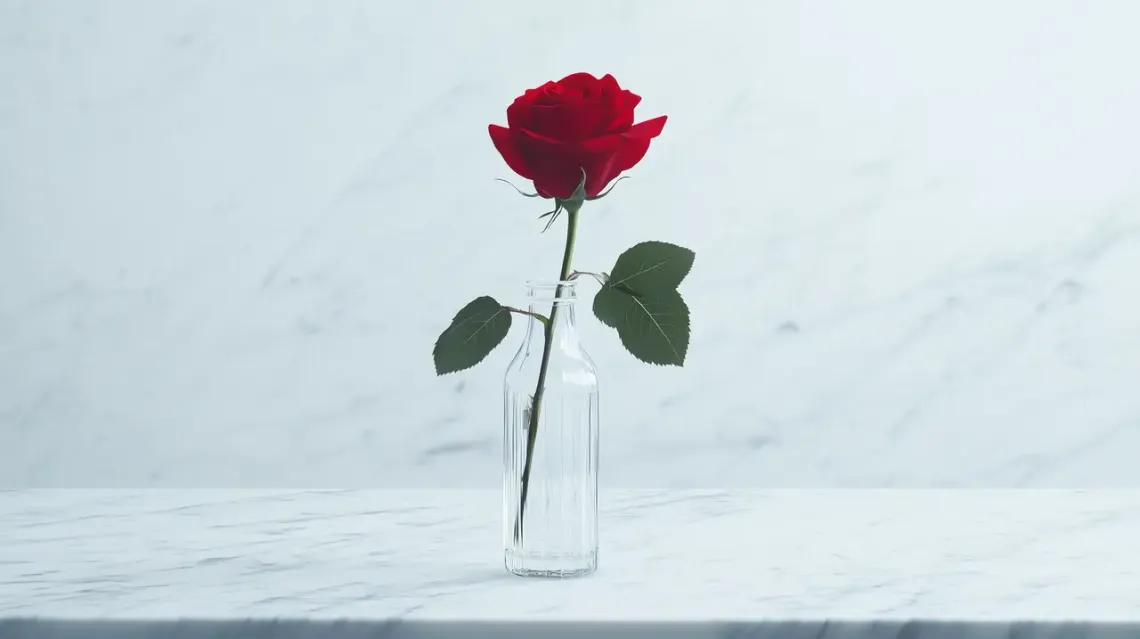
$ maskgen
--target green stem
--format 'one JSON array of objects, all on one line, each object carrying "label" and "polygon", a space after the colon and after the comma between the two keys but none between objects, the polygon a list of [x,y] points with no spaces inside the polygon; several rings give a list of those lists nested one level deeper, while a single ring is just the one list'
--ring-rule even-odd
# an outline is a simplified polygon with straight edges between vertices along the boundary
[{"label": "green stem", "polygon": [[542,322],[544,326],[548,325],[550,321],[547,317],[541,314],[523,310],[516,308],[507,306],[503,306],[503,309],[507,311],[530,316]]},{"label": "green stem", "polygon": [[604,274],[596,273],[585,271],[580,271],[574,270],[570,277],[571,281],[575,279],[580,275],[587,275],[593,277],[600,285],[605,286],[607,282]]},{"label": "green stem", "polygon": [[531,408],[527,434],[527,445],[521,484],[520,506],[515,525],[515,537],[516,543],[522,539],[523,520],[527,499],[531,473],[534,449],[539,421],[540,407],[544,392],[546,379],[553,343],[553,333],[563,289],[562,282],[567,281],[571,274],[570,266],[575,243],[578,214],[577,208],[565,207],[568,214],[568,226],[563,259],[557,287],[548,322],[544,323],[544,344],[540,370]]}]

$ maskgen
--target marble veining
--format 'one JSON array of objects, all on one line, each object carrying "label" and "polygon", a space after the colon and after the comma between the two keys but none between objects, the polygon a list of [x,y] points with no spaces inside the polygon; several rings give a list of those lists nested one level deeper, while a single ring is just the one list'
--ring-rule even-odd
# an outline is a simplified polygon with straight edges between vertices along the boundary
[{"label": "marble veining", "polygon": [[443,636],[466,629],[517,634],[522,629],[585,633],[590,627],[608,633],[693,631],[695,636],[810,636],[843,637],[1056,636],[1134,636],[1140,629],[1140,558],[1133,550],[1140,528],[1140,492],[1119,491],[606,491],[602,501],[602,559],[596,576],[575,580],[533,580],[510,576],[502,567],[497,491],[43,491],[0,492],[0,637],[160,637],[176,628],[190,636],[240,636],[241,629],[291,629],[285,636],[354,637],[389,629],[398,636]]},{"label": "marble veining", "polygon": [[643,96],[642,115],[669,114],[668,128],[630,180],[584,212],[576,265],[602,271],[630,244],[648,238],[682,242],[699,256],[684,289],[694,320],[689,358],[683,370],[645,367],[626,354],[611,331],[583,317],[583,341],[600,370],[603,480],[608,487],[1123,487],[1140,485],[1140,356],[1140,123],[1139,4],[1133,0],[766,2],[754,0],[577,0],[571,20],[557,2],[397,0],[177,0],[0,0],[0,486],[23,488],[495,487],[499,482],[502,374],[521,332],[475,370],[440,380],[431,371],[430,347],[461,301],[483,294],[521,303],[524,279],[552,277],[560,259],[557,233],[540,234],[543,207],[491,179],[511,176],[485,132],[522,88],[574,71],[611,72]]}]

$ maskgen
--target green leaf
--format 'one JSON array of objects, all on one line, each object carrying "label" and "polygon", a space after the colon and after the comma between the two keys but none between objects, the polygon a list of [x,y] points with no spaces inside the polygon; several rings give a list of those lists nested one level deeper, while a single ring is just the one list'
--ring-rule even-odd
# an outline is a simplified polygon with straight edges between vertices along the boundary
[{"label": "green leaf", "polygon": [[450,326],[440,335],[433,350],[433,355],[437,376],[470,368],[484,359],[506,336],[511,325],[511,313],[490,296],[482,296],[469,303],[456,314]]},{"label": "green leaf", "polygon": [[611,272],[608,285],[614,287],[626,287],[637,293],[648,293],[675,290],[691,270],[696,254],[687,248],[660,241],[647,241],[635,245],[620,255]]},{"label": "green leaf", "polygon": [[604,324],[615,329],[622,323],[626,306],[623,297],[631,297],[620,291],[607,287],[602,287],[594,297],[593,310],[596,317]]},{"label": "green leaf", "polygon": [[662,290],[642,294],[636,297],[608,286],[601,289],[595,297],[593,307],[594,313],[603,323],[616,329],[624,347],[639,360],[652,364],[682,366],[687,352],[690,333],[689,310],[679,292],[675,290]]}]

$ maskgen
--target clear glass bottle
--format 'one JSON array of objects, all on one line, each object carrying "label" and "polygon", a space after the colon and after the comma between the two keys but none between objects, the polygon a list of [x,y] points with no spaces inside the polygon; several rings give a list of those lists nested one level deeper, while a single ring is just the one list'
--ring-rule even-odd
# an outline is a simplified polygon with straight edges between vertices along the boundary
[{"label": "clear glass bottle", "polygon": [[[529,311],[550,318],[549,330],[541,320],[530,317],[524,341],[508,368],[505,381],[504,460],[504,528],[505,568],[520,576],[562,577],[584,576],[596,571],[598,543],[597,508],[599,437],[599,397],[595,365],[579,343],[576,322],[576,281],[527,283]],[[523,480],[526,468],[531,407],[535,396],[540,400],[524,509]],[[549,339],[546,373],[539,387],[545,347]]]}]

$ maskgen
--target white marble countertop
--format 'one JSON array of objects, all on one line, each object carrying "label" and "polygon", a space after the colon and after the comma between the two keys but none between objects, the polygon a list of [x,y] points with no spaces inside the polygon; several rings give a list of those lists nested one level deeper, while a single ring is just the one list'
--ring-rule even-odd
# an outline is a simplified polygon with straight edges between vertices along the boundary
[{"label": "white marble countertop", "polygon": [[497,491],[68,491],[0,492],[0,636],[13,637],[112,636],[170,636],[123,633],[165,623],[185,624],[234,628],[261,621],[323,629],[322,637],[372,627],[416,629],[415,637],[458,622],[618,622],[704,624],[723,629],[789,623],[798,628],[831,628],[836,637],[874,623],[901,635],[942,621],[1005,632],[1013,622],[1034,622],[1030,628],[1058,628],[1053,622],[1081,622],[1080,628],[1140,633],[1140,616],[1140,491],[603,491],[599,572],[580,580],[533,580],[510,576],[501,566],[500,495]]}]

